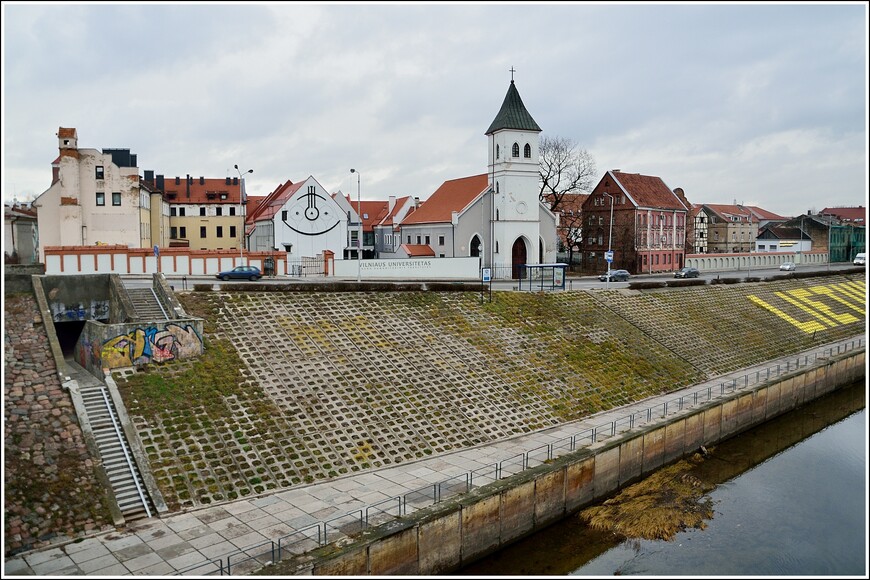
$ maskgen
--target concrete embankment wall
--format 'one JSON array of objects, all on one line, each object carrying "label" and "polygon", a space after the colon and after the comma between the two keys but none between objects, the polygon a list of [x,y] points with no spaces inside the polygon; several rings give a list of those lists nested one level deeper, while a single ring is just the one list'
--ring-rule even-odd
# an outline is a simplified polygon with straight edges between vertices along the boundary
[{"label": "concrete embankment wall", "polygon": [[666,464],[693,453],[702,445],[713,445],[845,385],[851,384],[865,376],[866,350],[836,356],[827,362],[782,376],[773,381],[708,402],[691,411],[637,431],[614,436],[593,446],[497,483],[473,491],[457,500],[422,510],[403,521],[379,528],[340,549],[329,547],[306,555],[295,562],[297,572],[318,575],[429,575],[454,571],[566,516],[595,501],[600,500]]}]

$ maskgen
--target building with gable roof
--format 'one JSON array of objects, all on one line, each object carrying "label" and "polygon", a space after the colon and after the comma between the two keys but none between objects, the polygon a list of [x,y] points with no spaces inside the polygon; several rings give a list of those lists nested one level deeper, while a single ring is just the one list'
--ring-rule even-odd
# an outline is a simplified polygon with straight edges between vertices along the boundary
[{"label": "building with gable roof", "polygon": [[138,172],[137,156],[128,149],[98,149],[79,148],[76,128],[60,127],[57,132],[59,155],[52,165],[52,182],[48,189],[38,196],[31,205],[36,210],[40,243],[40,261],[45,261],[44,248],[54,246],[122,245],[132,248],[148,248],[168,245],[168,232],[165,227],[168,222],[169,207],[158,190],[143,184]]},{"label": "building with gable roof", "polygon": [[437,257],[480,257],[482,267],[491,268],[493,278],[517,278],[522,264],[552,263],[556,259],[558,218],[539,198],[539,135],[541,130],[524,105],[512,79],[501,107],[485,134],[488,139],[488,173],[445,181],[419,208],[400,221],[401,243],[410,246],[429,245]]},{"label": "building with gable roof", "polygon": [[[387,203],[387,212],[378,223],[373,226],[375,256],[380,259],[386,259],[404,257],[407,252],[399,253],[399,249],[402,244],[400,223],[411,213],[416,210],[419,201],[409,196],[398,197],[390,196]],[[434,249],[431,254],[434,256]]]},{"label": "building with gable roof", "polygon": [[37,263],[39,259],[39,243],[37,213],[26,204],[22,204],[15,201],[10,205],[4,204],[4,263],[31,264]]},{"label": "building with gable roof", "polygon": [[611,170],[604,175],[584,203],[582,209],[584,233],[583,248],[583,272],[591,274],[605,272],[608,268],[604,253],[610,248],[613,252],[612,269],[625,269],[634,274],[675,271],[684,266],[685,260],[686,231],[690,205],[680,190],[672,190],[658,177]]},{"label": "building with gable roof", "polygon": [[155,187],[157,191],[161,191],[169,206],[169,247],[187,247],[198,250],[240,250],[243,242],[243,228],[245,212],[244,180],[237,177],[213,178],[186,176],[166,179],[164,175],[153,176],[153,172],[145,171],[144,182]]},{"label": "building with gable roof", "polygon": [[702,204],[696,224],[702,229],[696,233],[704,233],[706,238],[707,253],[743,253],[752,251],[759,231],[758,222],[752,212],[740,205],[712,204]]},{"label": "building with gable roof", "polygon": [[312,175],[305,180],[294,184],[289,180],[278,187],[264,199],[247,219],[248,244],[251,251],[263,252],[284,251],[288,261],[293,262],[322,257],[325,250],[341,256],[347,245],[348,217],[344,210]]}]

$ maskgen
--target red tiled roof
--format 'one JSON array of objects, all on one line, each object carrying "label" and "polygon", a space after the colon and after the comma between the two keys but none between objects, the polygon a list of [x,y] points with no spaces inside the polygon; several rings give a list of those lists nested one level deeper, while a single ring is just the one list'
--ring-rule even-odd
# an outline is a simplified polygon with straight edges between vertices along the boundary
[{"label": "red tiled roof", "polygon": [[346,196],[354,211],[361,212],[361,217],[363,225],[363,231],[373,231],[374,225],[378,224],[388,213],[388,201],[370,201],[352,202],[348,196]]},{"label": "red tiled roof", "polygon": [[750,210],[759,220],[786,220],[787,218],[766,210],[762,208],[755,206],[743,206]]},{"label": "red tiled roof", "polygon": [[394,224],[394,219],[396,215],[401,208],[411,196],[404,196],[395,200],[394,206],[391,211],[384,216],[381,220],[378,225],[388,226]]},{"label": "red tiled roof", "polygon": [[828,215],[836,217],[841,220],[858,223],[866,223],[867,208],[861,206],[856,207],[836,207],[826,208],[819,212],[820,215]]},{"label": "red tiled roof", "polygon": [[251,223],[262,220],[272,219],[277,212],[293,195],[305,182],[294,184],[289,180],[278,187],[263,200],[259,204],[254,213],[248,213],[246,223]]},{"label": "red tiled roof", "polygon": [[465,208],[480,194],[488,188],[488,181],[486,173],[468,177],[445,181],[418,209],[403,220],[403,225],[430,223],[442,223],[451,221],[453,211],[459,212]]},{"label": "red tiled roof", "polygon": [[417,244],[402,244],[401,248],[406,252],[409,257],[435,257],[435,252],[429,245]]},{"label": "red tiled roof", "polygon": [[247,196],[246,207],[246,214],[249,215],[253,214],[261,203],[265,200],[267,196]]},{"label": "red tiled roof", "polygon": [[[231,179],[228,185],[225,178],[217,178],[181,177],[180,182],[176,185],[176,179],[172,177],[164,178],[164,192],[170,203],[211,204],[238,204],[240,200],[240,187],[238,179]],[[222,194],[225,194],[225,199],[221,199]]]},{"label": "red tiled roof", "polygon": [[704,206],[726,221],[732,221],[731,216],[737,216],[743,221],[752,221],[753,214],[747,209],[738,205],[712,204],[704,204]]},{"label": "red tiled roof", "polygon": [[77,138],[76,135],[77,133],[75,128],[68,128],[60,127],[57,134],[59,138]]},{"label": "red tiled roof", "polygon": [[638,206],[668,209],[681,209],[688,210],[679,199],[665,184],[660,177],[628,173],[617,171],[611,171],[607,173],[619,183],[635,202]]}]

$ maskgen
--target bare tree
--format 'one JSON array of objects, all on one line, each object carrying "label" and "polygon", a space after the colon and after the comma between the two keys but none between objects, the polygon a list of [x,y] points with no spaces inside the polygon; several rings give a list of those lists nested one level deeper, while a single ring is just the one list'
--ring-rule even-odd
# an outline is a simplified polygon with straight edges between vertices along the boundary
[{"label": "bare tree", "polygon": [[557,211],[566,194],[589,193],[594,186],[594,180],[596,176],[596,167],[593,157],[584,149],[579,147],[573,140],[556,136],[556,137],[543,136],[540,142],[540,157],[539,168],[541,179],[541,183],[539,195],[540,200],[549,203],[551,211]]}]

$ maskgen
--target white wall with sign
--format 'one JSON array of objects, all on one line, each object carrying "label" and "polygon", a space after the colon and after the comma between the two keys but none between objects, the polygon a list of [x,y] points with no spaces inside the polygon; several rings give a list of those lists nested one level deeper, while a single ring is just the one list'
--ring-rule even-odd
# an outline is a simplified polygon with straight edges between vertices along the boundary
[{"label": "white wall with sign", "polygon": [[391,259],[387,260],[335,260],[333,274],[336,278],[349,278],[356,279],[358,275],[363,280],[381,279],[404,280],[422,279],[429,280],[441,279],[446,280],[480,280],[480,259],[476,257],[461,257],[456,258]]}]

